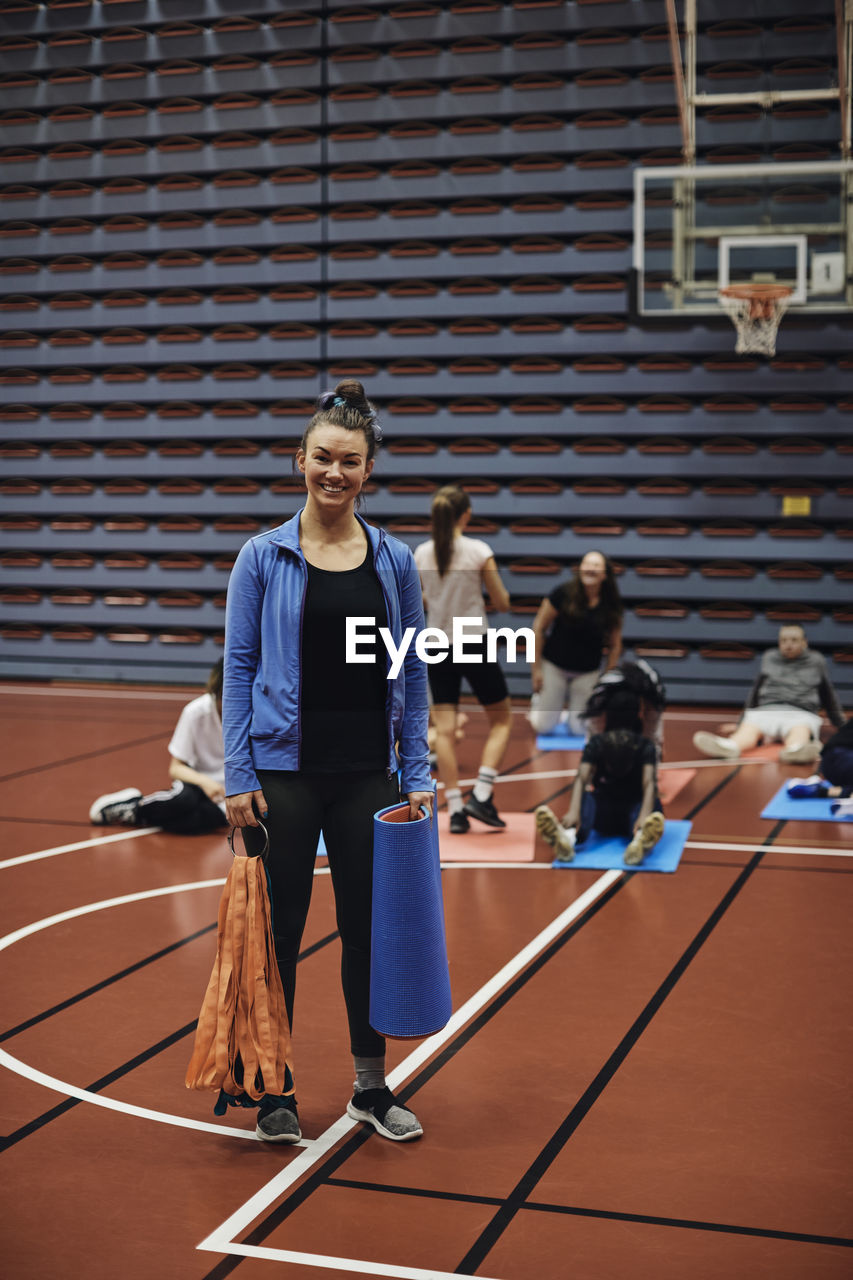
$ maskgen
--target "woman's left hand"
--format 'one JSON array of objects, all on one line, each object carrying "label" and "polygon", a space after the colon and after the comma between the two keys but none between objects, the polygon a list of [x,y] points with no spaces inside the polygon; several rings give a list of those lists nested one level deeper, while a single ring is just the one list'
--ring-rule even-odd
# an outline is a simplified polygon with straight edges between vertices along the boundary
[{"label": "woman's left hand", "polygon": [[420,809],[425,808],[431,821],[433,814],[434,793],[431,791],[415,791],[407,794],[405,798],[409,804],[409,821],[417,820],[420,816]]}]

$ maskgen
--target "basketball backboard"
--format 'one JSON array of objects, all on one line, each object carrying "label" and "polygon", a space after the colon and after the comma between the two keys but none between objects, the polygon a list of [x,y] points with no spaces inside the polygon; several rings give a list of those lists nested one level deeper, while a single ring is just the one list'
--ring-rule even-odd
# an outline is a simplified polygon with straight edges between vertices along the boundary
[{"label": "basketball backboard", "polygon": [[775,163],[644,168],[635,169],[634,236],[634,307],[638,319],[720,314],[719,288],[748,281],[791,288],[790,311],[824,316],[853,312],[853,165],[850,161],[801,163]]}]

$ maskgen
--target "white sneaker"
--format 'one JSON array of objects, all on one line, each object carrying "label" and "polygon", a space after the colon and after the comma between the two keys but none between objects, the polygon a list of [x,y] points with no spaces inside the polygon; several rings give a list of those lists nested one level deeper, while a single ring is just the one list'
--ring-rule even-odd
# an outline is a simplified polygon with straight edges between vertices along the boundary
[{"label": "white sneaker", "polygon": [[783,748],[778,759],[783,763],[809,763],[819,758],[821,754],[821,745],[813,739],[796,748]]},{"label": "white sneaker", "polygon": [[698,751],[705,755],[715,758],[722,758],[737,759],[740,754],[740,747],[730,739],[704,731],[699,731],[693,735],[693,744]]},{"label": "white sneaker", "polygon": [[127,788],[120,791],[99,797],[90,808],[89,819],[93,825],[133,825],[139,801],[142,797],[142,792],[135,788]]}]

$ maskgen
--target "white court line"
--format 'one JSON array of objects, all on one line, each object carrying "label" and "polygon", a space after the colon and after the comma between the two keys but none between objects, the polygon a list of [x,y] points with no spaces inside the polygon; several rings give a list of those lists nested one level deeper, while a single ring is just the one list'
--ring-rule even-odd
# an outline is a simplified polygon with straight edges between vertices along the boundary
[{"label": "white court line", "polygon": [[[766,765],[778,763],[774,760],[765,758],[710,759],[704,758],[695,760],[675,761],[662,762],[659,766],[660,770],[716,768],[735,765]],[[550,780],[575,777],[577,768],[568,769],[536,772],[521,772],[498,776],[495,780],[495,785],[524,781]],[[459,780],[460,787],[472,785],[478,781],[476,777]],[[443,783],[437,782],[438,789],[443,789]]]},{"label": "white court line", "polygon": [[[675,720],[696,721],[701,720],[724,721],[726,713],[716,711],[679,712],[664,710],[664,720]],[[481,713],[482,709],[478,704],[463,703],[458,706],[460,711],[470,715],[472,711]],[[512,715],[519,715],[525,717],[529,717],[529,708],[521,706],[512,706]],[[739,715],[740,711],[733,711],[728,714],[732,719]]]},{"label": "white court line", "polygon": [[66,853],[132,839],[159,832],[161,828],[151,827],[130,830],[115,834],[55,847],[8,859],[0,862],[0,870],[55,856]]},{"label": "white court line", "polygon": [[759,851],[797,855],[837,857],[853,857],[853,849],[843,850],[818,847],[790,846],[758,844],[725,843],[717,841],[713,842],[687,841],[685,845],[686,849],[711,850],[721,852],[737,852],[754,853]]},{"label": "white court line", "polygon": [[0,694],[11,694],[28,697],[82,697],[87,699],[130,700],[164,700],[171,701],[180,700],[185,702],[193,696],[188,690],[162,691],[130,689],[128,691],[81,687],[57,687],[49,686],[27,687],[0,684]]},{"label": "white court line", "polygon": [[[522,862],[504,861],[449,861],[440,863],[442,870],[467,869],[473,870],[486,869],[514,869],[529,870],[543,869],[552,870],[552,862],[538,862],[526,861]],[[578,869],[590,869],[582,867]]]},{"label": "white court line", "polygon": [[[349,1272],[359,1272],[370,1277],[391,1277],[395,1280],[459,1280],[459,1272],[450,1273],[433,1269],[424,1269],[392,1264],[385,1264],[369,1260],[336,1257],[263,1247],[252,1246],[230,1243],[227,1251],[229,1255],[280,1262],[289,1262],[293,1264]],[[476,1280],[499,1280],[495,1277],[487,1277],[478,1271]],[[206,1242],[196,1247],[206,1248]],[[213,1252],[223,1252],[218,1248]]]},{"label": "white court line", "polygon": [[[397,1277],[401,1280],[443,1280],[453,1274],[351,1259],[331,1259],[325,1256],[237,1244],[234,1239],[312,1167],[324,1158],[336,1143],[360,1123],[343,1115],[291,1162],[197,1246],[199,1250],[284,1261],[301,1265],[362,1272],[369,1275]],[[622,877],[623,871],[612,870],[604,873],[455,1012],[443,1030],[424,1041],[388,1075],[388,1084],[392,1089],[405,1081],[489,1002],[602,894]]]},{"label": "white court line", "polygon": [[[258,1141],[253,1130],[231,1128],[224,1125],[198,1121],[137,1106],[101,1095],[43,1073],[0,1048],[0,1064],[9,1070],[51,1090],[107,1109],[174,1126]],[[200,882],[163,887],[80,906],[27,925],[0,939],[0,952],[23,939],[52,926],[81,916],[127,904],[188,891],[223,886],[224,878]]]},{"label": "white court line", "polygon": [[44,1087],[64,1095],[88,1102],[100,1107],[145,1119],[200,1131],[258,1141],[254,1130],[238,1129],[190,1119],[141,1107],[92,1092],[43,1073],[13,1057],[4,1050],[0,1048],[0,1065]]}]

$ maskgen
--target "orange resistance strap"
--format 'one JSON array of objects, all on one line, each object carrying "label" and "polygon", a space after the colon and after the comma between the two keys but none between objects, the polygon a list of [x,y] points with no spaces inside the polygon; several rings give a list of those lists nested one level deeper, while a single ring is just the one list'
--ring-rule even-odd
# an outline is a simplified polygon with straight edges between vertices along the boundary
[{"label": "orange resistance strap", "polygon": [[287,1066],[287,1093],[293,1093],[290,1030],[280,976],[274,952],[266,874],[261,857],[234,856],[220,901],[218,920],[217,954],[197,1025],[193,1052],[186,1076],[186,1087],[201,1090],[222,1090],[233,1098],[246,1096],[245,1106],[257,1102],[264,1094],[285,1095],[285,1071]]}]

